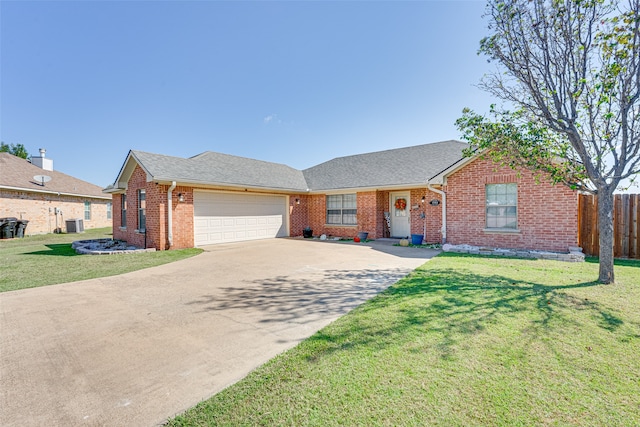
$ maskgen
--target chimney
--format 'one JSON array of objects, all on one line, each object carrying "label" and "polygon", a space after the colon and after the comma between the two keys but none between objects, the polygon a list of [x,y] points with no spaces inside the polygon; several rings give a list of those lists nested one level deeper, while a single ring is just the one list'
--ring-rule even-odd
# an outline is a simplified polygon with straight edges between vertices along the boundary
[{"label": "chimney", "polygon": [[45,158],[46,150],[47,149],[41,148],[39,149],[40,155],[40,157],[33,157],[31,158],[31,162],[32,164],[41,168],[44,170],[53,171],[53,160],[51,159]]}]

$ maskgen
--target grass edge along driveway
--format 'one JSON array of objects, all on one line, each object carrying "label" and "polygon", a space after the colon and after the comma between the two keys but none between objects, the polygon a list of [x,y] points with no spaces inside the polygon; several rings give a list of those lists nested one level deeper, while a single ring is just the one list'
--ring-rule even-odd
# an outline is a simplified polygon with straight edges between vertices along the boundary
[{"label": "grass edge along driveway", "polygon": [[50,234],[29,236],[24,238],[0,240],[0,292],[3,292],[116,275],[181,260],[201,253],[202,249],[189,249],[128,254],[100,255],[78,255],[71,247],[72,241],[102,238],[111,238],[111,228],[88,229],[79,234]]},{"label": "grass edge along driveway", "polygon": [[617,261],[615,286],[596,284],[598,264],[593,260],[583,263],[479,257],[456,254],[441,254],[395,285],[290,350],[257,369],[241,381],[168,422],[169,426],[355,425],[530,426],[553,425],[640,426],[640,324],[640,262]]}]

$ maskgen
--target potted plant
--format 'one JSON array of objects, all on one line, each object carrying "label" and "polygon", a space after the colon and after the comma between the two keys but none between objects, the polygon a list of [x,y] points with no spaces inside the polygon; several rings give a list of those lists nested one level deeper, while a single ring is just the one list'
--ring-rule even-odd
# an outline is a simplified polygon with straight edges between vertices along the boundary
[{"label": "potted plant", "polygon": [[369,232],[358,232],[357,237],[362,241],[366,241],[368,237]]},{"label": "potted plant", "polygon": [[313,230],[308,226],[303,229],[303,237],[305,238],[309,238],[313,237]]}]

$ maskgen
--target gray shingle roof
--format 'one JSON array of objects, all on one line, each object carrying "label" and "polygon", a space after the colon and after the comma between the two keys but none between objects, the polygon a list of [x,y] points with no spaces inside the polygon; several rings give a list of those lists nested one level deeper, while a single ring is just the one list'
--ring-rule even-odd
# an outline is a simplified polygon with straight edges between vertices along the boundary
[{"label": "gray shingle roof", "polygon": [[[424,186],[428,179],[463,158],[462,151],[468,144],[458,141],[451,140],[428,144],[336,158],[302,171],[280,164],[213,152],[206,152],[190,158],[183,158],[132,150],[129,155],[156,181],[174,181],[184,184],[194,184],[240,186],[298,192],[338,190],[342,189],[410,187]],[[121,177],[127,164],[120,171]]]},{"label": "gray shingle roof", "polygon": [[302,172],[285,165],[213,152],[206,152],[190,158],[183,158],[136,151],[130,152],[138,162],[153,179],[193,183],[218,184],[236,185],[261,188],[306,191],[307,187]]},{"label": "gray shingle roof", "polygon": [[[57,193],[87,197],[106,199],[112,198],[102,193],[101,187],[54,170],[55,171],[44,170],[39,167],[32,164],[26,160],[5,152],[0,153],[0,187],[5,187],[23,190],[24,191]],[[51,180],[43,186],[34,180],[35,175],[43,175],[51,177]]]},{"label": "gray shingle roof", "polygon": [[461,159],[463,149],[469,145],[459,141],[450,140],[440,142],[337,158],[307,169],[303,171],[309,188],[314,191],[348,188],[407,186],[424,185],[429,178]]}]

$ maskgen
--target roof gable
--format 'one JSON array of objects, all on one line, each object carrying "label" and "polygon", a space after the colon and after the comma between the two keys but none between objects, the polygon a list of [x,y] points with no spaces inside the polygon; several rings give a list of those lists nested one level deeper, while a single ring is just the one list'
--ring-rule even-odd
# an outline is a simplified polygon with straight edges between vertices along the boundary
[{"label": "roof gable", "polygon": [[[103,193],[101,187],[57,171],[44,170],[39,167],[32,164],[26,160],[8,153],[2,152],[0,155],[0,187],[30,192],[41,192],[105,199],[111,198]],[[33,177],[37,175],[46,175],[52,179],[43,186],[41,182],[37,182]]]}]

